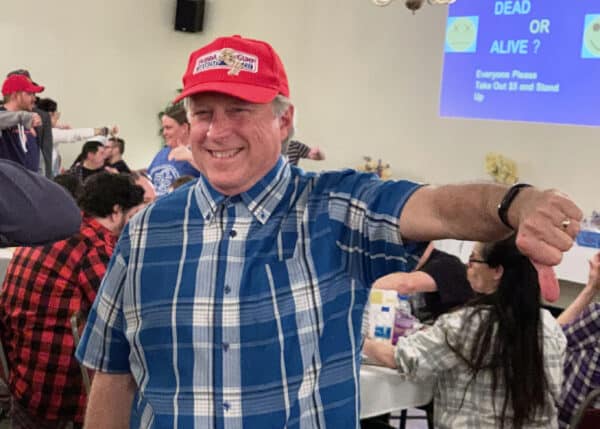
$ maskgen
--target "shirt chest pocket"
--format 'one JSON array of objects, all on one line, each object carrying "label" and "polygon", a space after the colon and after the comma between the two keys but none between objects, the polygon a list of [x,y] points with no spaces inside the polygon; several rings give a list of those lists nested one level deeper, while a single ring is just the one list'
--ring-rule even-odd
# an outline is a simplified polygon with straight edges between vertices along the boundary
[{"label": "shirt chest pocket", "polygon": [[327,320],[332,310],[338,306],[348,308],[348,302],[341,298],[349,288],[349,277],[336,266],[326,267],[318,266],[327,273],[316,276],[314,264],[309,262],[308,258],[296,257],[285,260],[256,266],[248,273],[250,280],[248,288],[242,288],[240,299],[240,343],[261,345],[262,357],[267,356],[278,368],[283,361],[289,372],[299,375],[310,364],[322,338]]},{"label": "shirt chest pocket", "polygon": [[240,292],[240,339],[242,344],[262,344],[273,352],[265,354],[271,356],[290,351],[290,359],[300,358],[301,353],[312,354],[318,341],[319,327],[322,320],[320,305],[321,299],[317,280],[312,278],[308,265],[297,258],[255,266],[249,273],[250,280]]}]

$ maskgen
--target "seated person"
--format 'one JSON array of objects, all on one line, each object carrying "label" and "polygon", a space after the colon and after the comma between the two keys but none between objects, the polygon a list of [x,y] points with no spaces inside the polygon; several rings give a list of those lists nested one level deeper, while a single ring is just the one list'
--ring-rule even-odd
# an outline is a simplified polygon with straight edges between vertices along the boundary
[{"label": "seated person", "polygon": [[[592,390],[600,387],[600,303],[592,302],[600,290],[600,251],[589,262],[590,268],[588,282],[576,298],[560,316],[556,319],[562,326],[567,339],[567,350],[564,368],[564,379],[563,388],[558,402],[559,414],[559,428],[567,428],[574,413]],[[593,407],[600,408],[600,402],[596,402]]]},{"label": "seated person", "polygon": [[151,203],[155,201],[156,197],[156,192],[152,183],[149,177],[145,173],[138,171],[132,171],[131,176],[135,182],[135,184],[141,187],[144,191],[144,196],[143,203],[146,205]]},{"label": "seated person", "polygon": [[401,272],[389,274],[378,279],[372,286],[376,289],[392,289],[403,295],[409,295],[421,293],[422,300],[414,300],[413,303],[421,301],[423,305],[415,305],[415,314],[420,320],[434,319],[456,307],[462,305],[473,297],[473,291],[467,278],[466,267],[456,256],[435,249],[432,242],[424,253],[414,272],[407,273]]},{"label": "seated person", "polygon": [[114,169],[119,173],[132,173],[128,165],[123,159],[123,155],[125,148],[125,142],[123,138],[117,137],[111,137],[107,139],[107,143],[105,147],[107,152],[107,166]]},{"label": "seated person", "polygon": [[43,246],[17,248],[9,265],[0,296],[0,335],[7,354],[13,428],[64,428],[68,422],[73,422],[75,427],[82,427],[86,398],[80,368],[74,356],[74,343],[70,322],[71,315],[77,311],[87,313],[91,307],[120,233],[129,218],[141,207],[144,191],[127,176],[104,173],[93,176],[85,184],[78,202],[84,215],[79,232],[67,239]]},{"label": "seated person", "polygon": [[54,176],[53,180],[60,185],[71,194],[76,202],[82,191],[83,184],[79,178],[73,174],[65,173]]},{"label": "seated person", "polygon": [[530,260],[518,251],[513,238],[489,244],[476,243],[469,261],[468,276],[471,286],[480,295],[461,309],[441,316],[433,326],[406,337],[399,337],[396,347],[371,340],[365,341],[363,353],[415,379],[437,378],[434,396],[434,420],[436,428],[494,427],[519,428],[557,428],[557,412],[554,399],[559,396],[562,382],[562,367],[566,341],[559,325],[549,312],[541,308],[540,289],[537,272]]},{"label": "seated person", "polygon": [[74,175],[82,182],[92,175],[106,171],[105,166],[106,155],[105,148],[102,142],[97,140],[91,140],[84,143],[80,154],[71,167],[69,173]]}]

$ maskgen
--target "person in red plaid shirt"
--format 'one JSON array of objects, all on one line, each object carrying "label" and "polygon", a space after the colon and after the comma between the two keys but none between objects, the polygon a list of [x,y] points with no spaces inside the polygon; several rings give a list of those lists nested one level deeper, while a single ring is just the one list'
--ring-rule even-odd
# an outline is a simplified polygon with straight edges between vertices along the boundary
[{"label": "person in red plaid shirt", "polygon": [[83,211],[80,232],[67,239],[43,246],[17,248],[11,260],[0,296],[0,333],[6,351],[10,370],[9,385],[12,401],[13,428],[62,428],[70,421],[77,427],[82,426],[86,400],[80,369],[74,355],[74,343],[69,319],[77,310],[86,314],[93,302],[119,235],[128,219],[140,208],[143,201],[143,189],[135,184],[130,176],[101,173],[92,177],[85,184],[78,204]]}]

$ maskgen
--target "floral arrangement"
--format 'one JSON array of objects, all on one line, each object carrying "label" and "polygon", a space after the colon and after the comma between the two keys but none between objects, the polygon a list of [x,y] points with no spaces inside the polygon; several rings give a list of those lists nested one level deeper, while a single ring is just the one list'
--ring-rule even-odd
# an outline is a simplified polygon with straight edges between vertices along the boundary
[{"label": "floral arrangement", "polygon": [[375,173],[377,176],[383,180],[388,180],[391,176],[391,172],[390,165],[387,163],[384,164],[380,158],[376,163],[372,158],[368,156],[363,157],[365,163],[357,167],[357,170],[371,173]]},{"label": "floral arrangement", "polygon": [[487,173],[492,177],[495,182],[510,185],[515,184],[518,180],[518,170],[515,161],[505,157],[503,155],[496,153],[488,153],[485,158],[485,168]]}]

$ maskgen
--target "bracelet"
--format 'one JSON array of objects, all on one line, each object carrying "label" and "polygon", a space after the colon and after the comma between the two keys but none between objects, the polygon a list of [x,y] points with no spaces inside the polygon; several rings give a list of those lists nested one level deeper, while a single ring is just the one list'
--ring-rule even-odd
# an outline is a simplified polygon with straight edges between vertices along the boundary
[{"label": "bracelet", "polygon": [[506,193],[498,206],[498,211],[497,209],[498,216],[502,223],[510,229],[515,229],[510,223],[508,219],[508,211],[511,205],[515,198],[523,188],[530,187],[533,185],[523,183],[518,183],[511,186]]}]

